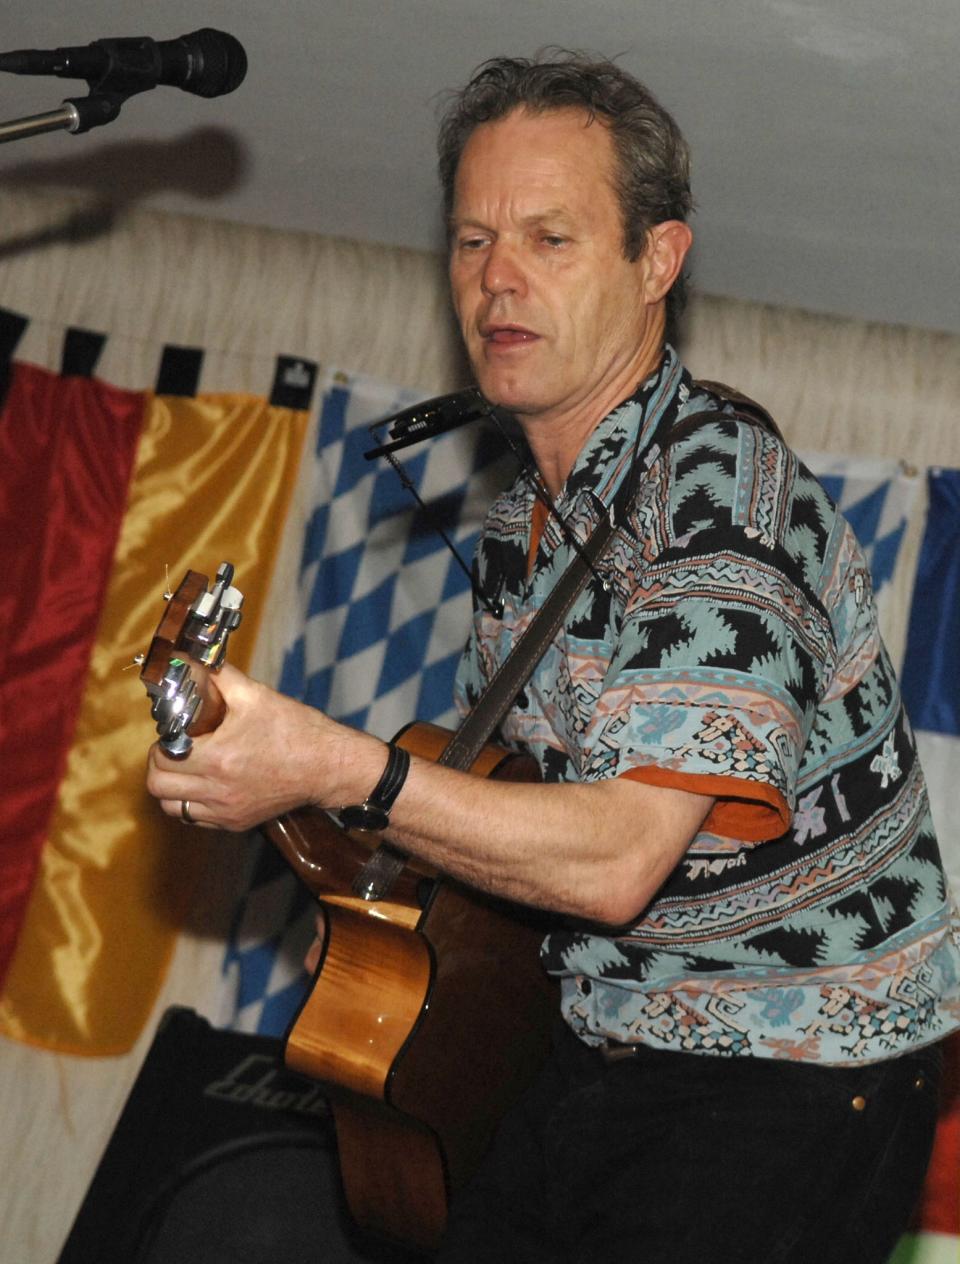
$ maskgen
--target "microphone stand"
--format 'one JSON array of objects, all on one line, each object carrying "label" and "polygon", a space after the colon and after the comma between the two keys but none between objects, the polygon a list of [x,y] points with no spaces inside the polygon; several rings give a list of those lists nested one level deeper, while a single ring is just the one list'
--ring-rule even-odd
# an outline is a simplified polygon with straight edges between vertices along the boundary
[{"label": "microphone stand", "polygon": [[92,91],[86,98],[65,99],[60,109],[0,123],[0,143],[12,141],[55,130],[65,130],[75,134],[83,133],[94,127],[104,125],[117,117],[124,102],[143,88],[137,88],[131,91],[121,92]]},{"label": "microphone stand", "polygon": [[77,111],[72,105],[68,107],[65,103],[61,109],[0,123],[0,143],[11,141],[51,131],[64,129],[70,131],[75,131],[78,122]]},{"label": "microphone stand", "polygon": [[55,130],[64,130],[77,134],[108,123],[118,116],[122,105],[133,93],[91,93],[87,98],[66,99],[60,109],[5,122],[0,124],[0,144]]}]

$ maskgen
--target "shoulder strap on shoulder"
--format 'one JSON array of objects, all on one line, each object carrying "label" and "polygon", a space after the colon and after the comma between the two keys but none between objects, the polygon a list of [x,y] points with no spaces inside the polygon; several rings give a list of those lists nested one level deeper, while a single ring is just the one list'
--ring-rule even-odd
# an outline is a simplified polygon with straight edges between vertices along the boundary
[{"label": "shoulder strap on shoulder", "polygon": [[[758,425],[782,439],[782,435],[776,423],[769,412],[759,403],[736,389],[717,381],[700,379],[694,385],[718,396],[732,406],[736,416],[747,423]],[[705,414],[696,414],[699,418]],[[684,423],[690,419],[684,419]]]},{"label": "shoulder strap on shoulder", "polygon": [[[722,383],[705,380],[697,380],[692,385],[718,397],[732,409],[732,415],[741,421],[767,431],[782,440],[782,434],[768,411],[749,397]],[[690,414],[673,424],[660,446],[661,454],[696,431],[700,426],[716,421],[722,414],[715,408]],[[615,499],[614,510],[616,518],[620,520],[634,496],[636,484],[635,468],[621,486]]]}]

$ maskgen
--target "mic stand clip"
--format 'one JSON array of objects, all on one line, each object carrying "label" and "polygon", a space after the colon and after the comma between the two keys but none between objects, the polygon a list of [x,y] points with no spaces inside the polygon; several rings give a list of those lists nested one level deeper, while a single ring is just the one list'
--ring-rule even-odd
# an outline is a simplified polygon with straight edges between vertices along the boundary
[{"label": "mic stand clip", "polygon": [[80,75],[75,77],[86,79],[91,92],[86,97],[65,99],[60,109],[0,124],[0,143],[55,130],[66,130],[74,134],[79,134],[112,121],[117,117],[124,102],[132,96],[155,87],[159,81],[160,60],[154,41],[139,38],[95,40],[96,46],[105,51],[108,57],[107,69],[99,79]]}]

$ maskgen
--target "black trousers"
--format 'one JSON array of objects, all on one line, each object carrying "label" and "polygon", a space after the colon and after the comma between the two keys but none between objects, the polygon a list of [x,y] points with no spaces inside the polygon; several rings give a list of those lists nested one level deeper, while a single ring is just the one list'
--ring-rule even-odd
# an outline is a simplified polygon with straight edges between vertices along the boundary
[{"label": "black trousers", "polygon": [[520,1106],[506,1118],[479,1175],[453,1205],[447,1234],[438,1257],[441,1264],[591,1264],[619,1260],[642,1264],[884,1264],[906,1226],[921,1189],[935,1130],[941,1056],[936,1046],[882,1063],[847,1070],[758,1058],[730,1058],[645,1050],[621,1060],[608,1060],[562,1028],[544,1072]]}]

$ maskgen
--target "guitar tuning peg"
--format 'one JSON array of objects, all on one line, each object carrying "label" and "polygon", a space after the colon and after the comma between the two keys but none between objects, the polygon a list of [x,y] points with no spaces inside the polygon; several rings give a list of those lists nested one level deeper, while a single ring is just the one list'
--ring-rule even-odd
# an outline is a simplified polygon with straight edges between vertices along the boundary
[{"label": "guitar tuning peg", "polygon": [[133,656],[133,665],[140,666],[144,663],[145,659],[145,653],[138,653]]},{"label": "guitar tuning peg", "polygon": [[168,590],[163,593],[163,600],[169,602],[173,595],[173,591]]}]

